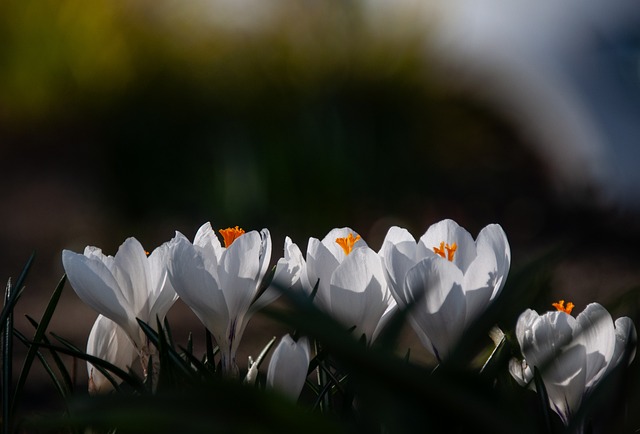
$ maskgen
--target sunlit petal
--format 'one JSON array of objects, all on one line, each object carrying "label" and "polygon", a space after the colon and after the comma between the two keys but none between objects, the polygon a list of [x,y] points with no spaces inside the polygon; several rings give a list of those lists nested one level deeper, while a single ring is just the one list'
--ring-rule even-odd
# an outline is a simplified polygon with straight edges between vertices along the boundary
[{"label": "sunlit petal", "polygon": [[419,240],[418,254],[423,257],[432,255],[433,248],[440,245],[441,242],[452,245],[455,243],[458,246],[452,262],[464,273],[476,256],[476,245],[471,235],[454,221],[450,219],[446,219],[430,226],[426,232]]}]

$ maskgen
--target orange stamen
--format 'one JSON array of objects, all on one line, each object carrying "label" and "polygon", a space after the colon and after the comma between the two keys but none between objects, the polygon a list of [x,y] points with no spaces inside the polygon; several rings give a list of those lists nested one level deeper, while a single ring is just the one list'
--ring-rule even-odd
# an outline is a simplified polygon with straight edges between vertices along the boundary
[{"label": "orange stamen", "polygon": [[575,306],[572,302],[568,302],[565,307],[565,300],[558,300],[560,301],[556,303],[552,303],[553,308],[554,307],[559,311],[566,312],[564,313],[570,314]]},{"label": "orange stamen", "polygon": [[245,231],[237,226],[234,228],[220,229],[219,232],[222,236],[224,240],[225,248],[227,248],[239,237],[245,233]]},{"label": "orange stamen", "polygon": [[457,245],[458,244],[454,243],[450,245],[443,242],[441,242],[439,247],[433,247],[434,252],[444,258],[450,261],[453,261],[455,253],[457,249]]},{"label": "orange stamen", "polygon": [[337,238],[336,241],[342,248],[346,256],[347,255],[353,250],[354,245],[357,241],[361,239],[360,234],[355,237],[350,233],[347,237],[341,238]]}]

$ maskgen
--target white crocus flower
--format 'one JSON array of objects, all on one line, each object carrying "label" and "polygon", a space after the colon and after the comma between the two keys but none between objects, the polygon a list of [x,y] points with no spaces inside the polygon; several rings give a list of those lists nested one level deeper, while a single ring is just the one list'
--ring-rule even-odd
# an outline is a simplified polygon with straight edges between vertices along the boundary
[{"label": "white crocus flower", "polygon": [[156,328],[156,317],[162,321],[177,298],[177,295],[167,277],[167,260],[171,249],[175,242],[175,238],[157,248],[148,256],[140,243],[134,238],[128,238],[119,248],[115,256],[105,256],[99,248],[88,246],[82,255],[65,249],[62,254],[63,265],[71,285],[80,299],[99,313],[117,323],[125,332],[140,354],[142,366],[145,373],[149,356],[155,352],[155,348],[150,348],[145,335],[136,320],[137,318]]},{"label": "white crocus flower", "polygon": [[[206,223],[198,230],[193,243],[181,234],[177,234],[176,246],[173,250],[169,268],[170,278],[179,295],[212,334],[220,349],[222,370],[226,375],[237,376],[236,352],[248,321],[255,311],[274,299],[278,295],[275,291],[267,290],[256,301],[264,277],[268,269],[271,253],[271,242],[269,230],[245,232],[238,227],[221,230],[226,246],[222,246],[210,224]],[[286,259],[280,263],[282,269],[277,278],[290,282],[293,278],[284,276],[286,272],[299,273],[299,268],[287,268]]]},{"label": "white crocus flower", "polygon": [[380,254],[393,295],[400,306],[410,308],[409,319],[414,329],[427,349],[440,361],[447,357],[464,331],[486,308],[497,296],[504,285],[510,266],[510,249],[504,230],[497,224],[489,225],[482,229],[475,241],[469,233],[452,220],[447,219],[430,226],[424,235],[417,242],[407,230],[397,227],[390,228],[381,247]]},{"label": "white crocus flower", "polygon": [[303,261],[303,275],[301,279],[302,287],[306,293],[311,294],[317,284],[317,290],[314,300],[317,306],[348,328],[354,327],[354,333],[358,336],[364,335],[369,344],[373,341],[395,309],[396,305],[387,284],[379,256],[355,232],[348,228],[332,229],[321,241],[310,237],[307,250],[306,262]]},{"label": "white crocus flower", "polygon": [[[92,328],[88,338],[86,353],[109,362],[125,371],[129,370],[135,360],[138,356],[136,349],[123,329],[114,322],[102,315],[99,315]],[[96,394],[105,393],[113,389],[112,383],[97,369],[91,363],[87,363],[88,377],[88,386],[90,394]],[[113,374],[114,380],[119,379]]]},{"label": "white crocus flower", "polygon": [[306,380],[310,361],[310,346],[307,337],[302,337],[296,342],[288,334],[283,337],[273,353],[268,367],[267,376],[267,386],[276,390],[289,397],[293,400],[297,400],[301,392]]},{"label": "white crocus flower", "polygon": [[520,385],[532,385],[534,367],[539,368],[549,399],[550,406],[560,417],[566,426],[584,398],[608,372],[621,362],[626,354],[632,360],[635,354],[636,332],[635,327],[631,319],[627,317],[618,318],[614,323],[608,311],[598,303],[591,303],[575,318],[570,315],[573,304],[564,305],[564,301],[553,305],[559,310],[540,315],[529,308],[518,317],[516,328],[516,335],[524,360],[512,359],[509,366],[511,374]]}]

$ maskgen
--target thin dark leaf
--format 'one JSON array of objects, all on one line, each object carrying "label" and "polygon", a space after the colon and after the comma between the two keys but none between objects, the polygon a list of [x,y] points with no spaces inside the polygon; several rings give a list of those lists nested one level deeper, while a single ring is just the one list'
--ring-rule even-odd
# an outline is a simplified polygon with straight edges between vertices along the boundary
[{"label": "thin dark leaf", "polygon": [[205,335],[206,353],[206,357],[205,364],[211,368],[212,372],[215,372],[216,368],[214,356],[215,352],[214,351],[214,347],[212,341],[212,336],[208,329],[205,328]]},{"label": "thin dark leaf", "polygon": [[24,290],[24,282],[29,271],[32,265],[35,258],[35,251],[28,260],[19,277],[15,283],[12,287],[13,289],[10,296],[8,300],[6,300],[2,310],[0,313],[0,324],[5,324],[6,318],[13,309],[18,300],[22,294]]},{"label": "thin dark leaf", "polygon": [[51,333],[64,347],[59,347],[42,343],[36,344],[37,345],[44,348],[52,349],[57,352],[63,353],[91,363],[95,367],[101,367],[111,372],[128,384],[135,390],[140,391],[144,391],[144,386],[141,379],[104,360],[86,353],[76,347],[65,339],[53,333]]},{"label": "thin dark leaf", "polygon": [[0,323],[3,329],[2,344],[2,411],[2,418],[3,432],[8,433],[12,432],[11,397],[12,376],[13,344],[13,308],[10,302],[13,290],[10,279],[7,284],[4,298],[5,306],[11,306],[4,321]]},{"label": "thin dark leaf", "polygon": [[186,378],[193,379],[194,377],[194,373],[187,362],[172,348],[168,347],[165,339],[159,337],[159,334],[143,321],[137,318],[138,323],[149,340],[154,346],[160,350],[166,351],[168,357],[171,361],[173,366],[179,369],[179,370]]},{"label": "thin dark leaf", "polygon": [[[66,387],[66,390],[70,392],[73,388],[73,383],[66,367],[62,360],[59,356],[55,351],[49,351],[56,364]],[[47,337],[43,335],[39,340],[33,339],[32,342],[42,342],[46,344],[51,344]],[[37,322],[32,318],[27,315],[26,317],[31,324],[37,329],[39,326]]]},{"label": "thin dark leaf", "polygon": [[[51,379],[53,383],[55,388],[64,400],[69,396],[69,390],[65,388],[63,384],[59,380],[56,374],[44,356],[40,351],[36,350],[35,355],[40,361],[45,370]],[[14,330],[14,335],[21,341],[26,343],[29,340],[22,333],[15,329]],[[29,350],[37,347],[29,345]],[[12,407],[12,411],[16,411],[16,407]]]},{"label": "thin dark leaf", "polygon": [[[63,276],[54,290],[47,306],[38,326],[36,324],[36,330],[33,339],[34,342],[40,342],[45,335],[48,326],[56,308],[66,281],[66,275]],[[37,347],[30,347],[25,358],[17,383],[13,398],[13,407],[20,401],[20,395],[31,369],[32,364],[37,352]]]},{"label": "thin dark leaf", "polygon": [[167,318],[165,317],[163,322],[165,334],[167,342],[167,343],[171,348],[175,349],[171,328]]},{"label": "thin dark leaf", "polygon": [[181,347],[178,347],[182,350],[187,362],[191,363],[196,370],[201,376],[204,380],[208,380],[214,378],[214,374],[207,368],[207,366],[190,352]]}]

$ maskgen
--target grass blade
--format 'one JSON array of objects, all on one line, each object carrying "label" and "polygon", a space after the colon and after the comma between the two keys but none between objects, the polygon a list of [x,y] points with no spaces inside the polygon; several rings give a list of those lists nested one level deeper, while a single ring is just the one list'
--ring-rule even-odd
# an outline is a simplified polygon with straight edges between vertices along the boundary
[{"label": "grass blade", "polygon": [[53,333],[51,333],[64,347],[58,347],[53,345],[42,343],[38,343],[37,345],[44,348],[52,349],[60,353],[66,354],[90,363],[96,367],[101,367],[111,372],[128,384],[135,390],[143,393],[145,389],[141,379],[134,375],[125,371],[117,366],[98,357],[87,354],[63,338]]},{"label": "grass blade", "polygon": [[[40,361],[45,370],[48,374],[52,380],[56,389],[60,394],[63,399],[65,399],[69,396],[68,391],[58,379],[55,373],[47,361],[43,354],[39,351],[35,350],[35,355]],[[29,342],[28,338],[18,331],[19,330],[14,329],[14,335],[21,341],[25,343]],[[33,345],[29,345],[29,351],[31,352],[33,348],[37,348]],[[12,412],[15,412],[15,402],[13,407],[12,405]]]},{"label": "grass blade", "polygon": [[160,337],[158,333],[142,320],[137,319],[138,323],[149,340],[160,351],[166,351],[166,354],[174,367],[178,367],[179,369],[187,378],[192,379],[194,378],[194,373],[189,366],[179,354],[172,348],[168,346],[165,339]]},{"label": "grass blade", "polygon": [[[36,330],[33,339],[34,342],[40,342],[45,335],[46,330],[49,324],[59,300],[66,281],[66,275],[64,275],[59,282],[52,295],[39,324],[36,324]],[[38,352],[37,347],[30,347],[23,363],[23,364],[13,397],[12,412],[15,411],[15,405],[19,402],[19,398],[31,368],[32,364],[37,352]],[[28,317],[27,317],[30,321],[32,320]]]},{"label": "grass blade", "polygon": [[12,381],[12,354],[13,332],[13,307],[10,301],[12,297],[12,287],[10,279],[6,285],[5,298],[5,307],[9,307],[5,320],[1,323],[3,326],[4,334],[2,338],[2,360],[3,364],[2,369],[2,400],[3,432],[8,433],[12,432],[11,427],[11,401],[10,401]]},{"label": "grass blade", "polygon": [[[62,360],[59,356],[55,351],[49,351],[60,372],[64,381],[65,387],[66,385],[66,390],[71,391],[73,388],[73,383],[67,369]],[[47,337],[43,335],[40,340],[33,339],[33,342],[42,342],[46,344],[51,344]],[[38,323],[27,315],[26,317],[31,324],[36,328],[38,328]]]},{"label": "grass blade", "polygon": [[24,282],[28,273],[28,272],[32,265],[35,257],[35,253],[32,253],[15,284],[12,288],[13,288],[11,295],[8,299],[5,299],[5,303],[3,308],[0,314],[0,324],[5,324],[8,315],[12,312],[15,305],[22,294],[24,289]]}]

